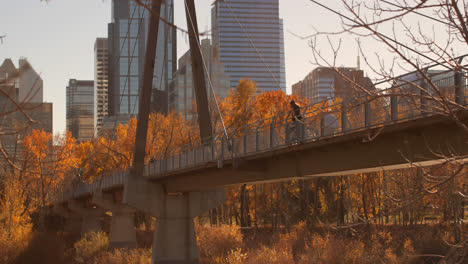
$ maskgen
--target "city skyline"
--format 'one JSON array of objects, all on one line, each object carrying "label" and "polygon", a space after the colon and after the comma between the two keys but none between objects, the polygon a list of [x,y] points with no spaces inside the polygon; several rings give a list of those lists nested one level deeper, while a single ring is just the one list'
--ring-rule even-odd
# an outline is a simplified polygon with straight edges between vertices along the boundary
[{"label": "city skyline", "polygon": [[3,263],[158,263],[279,263],[468,263],[468,109],[468,1],[309,0],[24,0],[5,2],[0,10],[0,203],[0,258]]},{"label": "city skyline", "polygon": [[[69,78],[92,79],[94,75],[94,53],[93,48],[96,37],[107,37],[107,25],[111,20],[111,1],[84,0],[79,2],[70,0],[52,1],[26,0],[28,1],[8,1],[0,11],[0,24],[5,26],[0,27],[0,35],[6,35],[0,47],[0,60],[7,58],[17,59],[22,56],[27,57],[44,80],[44,101],[54,102],[54,132],[59,133],[65,133],[65,86]],[[293,4],[285,0],[280,0],[280,17],[284,20],[286,75],[286,86],[289,93],[292,84],[300,80],[315,67],[313,63],[314,59],[310,46],[310,39],[306,37],[320,29],[322,31],[333,31],[341,29],[339,17],[334,16],[306,0],[298,0]],[[355,38],[343,40],[341,52],[336,64],[351,67],[356,65],[358,50]],[[195,0],[200,32],[210,32],[211,8],[212,0]],[[187,28],[183,3],[177,0],[174,4],[174,20],[176,25],[182,29]],[[178,30],[177,54],[184,54],[188,49],[188,35]],[[370,40],[367,45],[372,47],[372,52],[380,50],[383,55],[386,51],[384,47],[374,45]],[[344,8],[338,3],[329,3],[330,7],[341,10]],[[318,44],[328,49],[328,42],[325,40]],[[27,17],[36,23],[26,22],[22,17]],[[83,12],[87,14],[87,19],[81,20]],[[363,65],[363,70],[370,72]],[[30,45],[32,39],[35,45]],[[73,64],[67,63],[74,60]]]}]

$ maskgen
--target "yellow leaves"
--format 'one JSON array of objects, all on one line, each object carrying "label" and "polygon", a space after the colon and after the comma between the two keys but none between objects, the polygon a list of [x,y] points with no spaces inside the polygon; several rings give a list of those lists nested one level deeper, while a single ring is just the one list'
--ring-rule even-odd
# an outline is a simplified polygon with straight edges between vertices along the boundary
[{"label": "yellow leaves", "polygon": [[43,130],[33,130],[31,134],[31,135],[26,136],[23,141],[23,144],[30,157],[38,159],[45,159],[47,156],[49,147],[52,143],[52,134],[48,133]]},{"label": "yellow leaves", "polygon": [[[137,124],[137,120],[133,118],[126,124],[118,124],[113,132],[106,135],[102,136],[91,142],[82,143],[77,149],[77,154],[80,159],[80,167],[83,168],[83,176],[85,180],[90,181],[99,178],[105,173],[111,173],[120,170],[126,170],[132,165]],[[179,146],[183,146],[195,141],[198,137],[194,127],[186,120],[178,114],[172,113],[165,115],[158,113],[152,113],[149,118],[146,151],[146,163],[153,159],[160,159],[174,152]]]},{"label": "yellow leaves", "polygon": [[53,135],[42,130],[33,130],[32,133],[24,138],[23,143],[24,151],[23,156],[25,160],[23,164],[26,178],[29,180],[31,187],[29,191],[35,205],[46,205],[54,193],[64,180],[65,175],[73,168],[78,167],[78,159],[75,154],[76,142],[69,132],[62,136],[57,136],[53,139]]},{"label": "yellow leaves", "polygon": [[253,113],[252,105],[252,100],[254,99],[256,91],[256,83],[247,79],[241,79],[236,89],[229,91],[228,95],[221,104],[220,107],[224,117],[225,125],[232,130],[243,126],[247,124],[252,121]]},{"label": "yellow leaves", "polygon": [[196,225],[197,235],[197,242],[199,246],[200,257],[209,263],[223,263],[222,261],[228,256],[231,251],[242,247],[243,237],[240,227],[236,226],[223,225],[219,227],[212,227],[212,228],[201,226],[203,225]]},{"label": "yellow leaves", "polygon": [[319,198],[321,206],[320,211],[321,214],[325,214],[328,210],[328,204],[326,199],[326,195],[322,189],[319,193]]},{"label": "yellow leaves", "polygon": [[187,145],[192,142],[198,139],[198,133],[195,132],[196,129],[186,120],[178,114],[172,112],[167,115],[163,115],[158,113],[150,115],[148,131],[148,137],[146,149],[147,153],[147,159],[164,157],[168,155],[178,147]]},{"label": "yellow leaves", "polygon": [[28,211],[25,205],[26,197],[25,198],[24,188],[25,184],[15,175],[9,175],[6,176],[2,182],[4,187],[1,200],[0,201],[0,229],[4,230],[7,239],[13,241],[20,241],[25,239],[25,237],[29,236],[32,229],[31,220],[28,213],[24,213]]},{"label": "yellow leaves", "polygon": [[256,83],[247,79],[241,79],[236,89],[230,91],[228,95],[220,105],[221,111],[223,115],[226,126],[231,132],[248,124],[278,116],[278,115],[288,113],[290,109],[289,101],[294,100],[301,106],[305,106],[308,104],[307,100],[295,95],[287,95],[282,91],[274,91],[264,92],[257,94]]}]

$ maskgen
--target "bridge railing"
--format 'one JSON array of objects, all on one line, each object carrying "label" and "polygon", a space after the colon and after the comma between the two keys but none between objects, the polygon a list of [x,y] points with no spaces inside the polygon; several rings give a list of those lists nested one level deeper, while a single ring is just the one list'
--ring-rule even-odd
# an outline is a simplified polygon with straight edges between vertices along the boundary
[{"label": "bridge railing", "polygon": [[[391,87],[385,90],[380,90],[370,95],[363,96],[331,105],[324,102],[303,107],[301,112],[302,120],[293,120],[291,113],[286,113],[270,118],[251,123],[237,129],[231,136],[218,135],[208,144],[192,144],[180,147],[171,151],[172,155],[151,161],[145,168],[144,176],[157,176],[180,170],[206,166],[211,163],[221,164],[225,161],[238,157],[269,151],[295,144],[308,142],[350,133],[436,114],[446,113],[449,109],[467,106],[467,90],[465,73],[461,71],[448,70],[431,73],[430,79],[406,78],[394,79]],[[89,185],[85,184],[76,187],[73,192],[61,195],[63,200],[91,193],[98,189],[107,189],[124,184],[125,179],[129,174],[128,170],[104,176],[101,180]],[[328,99],[330,103],[336,100]],[[440,89],[433,89],[434,85]]]},{"label": "bridge railing", "polygon": [[397,84],[388,89],[379,91],[374,95],[361,97],[351,102],[345,102],[325,107],[309,106],[302,108],[303,119],[299,121],[292,121],[292,117],[289,113],[250,124],[238,129],[230,138],[223,136],[218,138],[207,145],[187,146],[180,149],[172,156],[155,161],[148,165],[147,175],[163,174],[175,170],[203,166],[209,163],[275,149],[299,142],[303,142],[348,133],[397,122],[401,122],[422,117],[427,115],[444,113],[447,109],[440,108],[444,100],[449,101],[452,107],[466,105],[466,79],[452,70],[431,74],[431,85],[439,87],[438,91],[432,90],[421,79],[411,80],[397,80]]}]

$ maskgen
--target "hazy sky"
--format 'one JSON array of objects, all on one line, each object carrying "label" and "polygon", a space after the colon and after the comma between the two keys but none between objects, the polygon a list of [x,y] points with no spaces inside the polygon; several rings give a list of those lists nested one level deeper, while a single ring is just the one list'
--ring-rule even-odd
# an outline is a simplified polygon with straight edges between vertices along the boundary
[{"label": "hazy sky", "polygon": [[[63,133],[65,129],[65,98],[67,81],[72,78],[87,80],[92,80],[94,75],[93,56],[93,48],[96,37],[107,37],[107,25],[110,21],[111,0],[52,0],[47,3],[37,0],[0,0],[0,35],[7,35],[0,47],[0,59],[1,63],[6,58],[12,58],[16,65],[21,56],[26,57],[41,75],[44,81],[44,97],[46,102],[54,102],[54,133]],[[303,79],[307,73],[315,67],[312,63],[312,53],[307,40],[299,38],[295,35],[306,36],[312,33],[316,29],[323,31],[336,30],[340,28],[340,21],[337,16],[326,11],[316,6],[308,0],[280,0],[280,16],[284,19],[286,68],[286,77],[288,92],[293,83]],[[200,31],[210,30],[210,11],[213,0],[196,0],[196,5]],[[343,51],[338,65],[356,67],[357,47],[354,39],[350,38],[342,45]],[[185,14],[183,7],[183,0],[175,0],[175,23],[182,28],[186,28]],[[188,38],[179,31],[178,36],[178,58],[188,50]],[[339,10],[339,0],[320,1]],[[318,45],[329,45],[323,42]]]}]

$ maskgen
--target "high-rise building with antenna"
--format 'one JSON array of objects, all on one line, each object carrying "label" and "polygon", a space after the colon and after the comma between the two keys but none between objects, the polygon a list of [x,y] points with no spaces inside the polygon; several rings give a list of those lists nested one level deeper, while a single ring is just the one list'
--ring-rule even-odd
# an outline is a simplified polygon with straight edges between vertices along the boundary
[{"label": "high-rise building with antenna", "polygon": [[249,78],[257,83],[258,92],[276,90],[286,91],[285,64],[283,26],[283,21],[279,17],[279,0],[256,0],[252,1],[240,0],[218,0],[213,4],[212,13],[212,32],[213,44],[219,48],[221,62],[224,63],[226,74],[230,76],[231,80],[231,87],[236,87],[240,79]]}]

